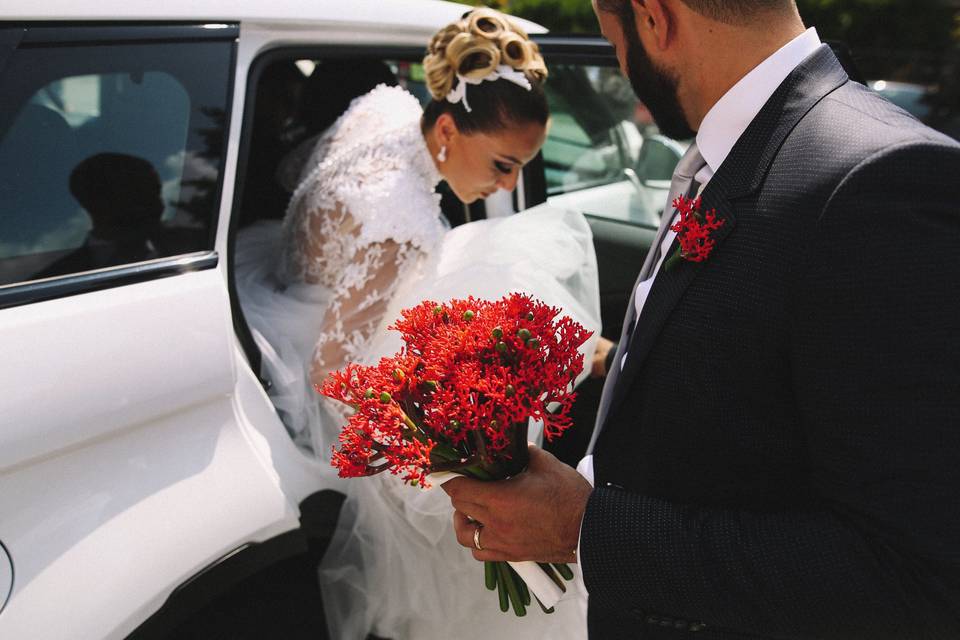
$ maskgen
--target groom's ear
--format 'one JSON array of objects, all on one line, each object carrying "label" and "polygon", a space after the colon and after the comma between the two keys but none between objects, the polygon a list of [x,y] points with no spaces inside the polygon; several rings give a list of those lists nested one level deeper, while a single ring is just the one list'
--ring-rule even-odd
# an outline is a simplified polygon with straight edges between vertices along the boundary
[{"label": "groom's ear", "polygon": [[675,28],[675,16],[672,7],[668,6],[670,2],[681,0],[630,0],[634,18],[634,26],[644,42],[653,44],[660,50],[666,49],[670,41],[672,32]]}]

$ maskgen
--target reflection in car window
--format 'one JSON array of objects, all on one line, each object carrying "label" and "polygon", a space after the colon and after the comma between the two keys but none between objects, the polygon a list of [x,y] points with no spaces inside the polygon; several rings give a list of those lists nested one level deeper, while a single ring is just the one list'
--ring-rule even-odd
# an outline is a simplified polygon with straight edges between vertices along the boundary
[{"label": "reflection in car window", "polygon": [[35,47],[16,50],[4,70],[0,114],[0,286],[209,249],[222,162],[231,44],[218,42],[190,42],[85,46]]},{"label": "reflection in car window", "polygon": [[666,199],[672,173],[688,143],[675,141],[660,135],[649,112],[636,98],[628,82],[616,68],[570,64],[555,64],[550,67],[550,78],[545,86],[551,109],[551,126],[543,149],[548,201],[558,206],[574,208],[588,214],[648,226],[657,226]]}]

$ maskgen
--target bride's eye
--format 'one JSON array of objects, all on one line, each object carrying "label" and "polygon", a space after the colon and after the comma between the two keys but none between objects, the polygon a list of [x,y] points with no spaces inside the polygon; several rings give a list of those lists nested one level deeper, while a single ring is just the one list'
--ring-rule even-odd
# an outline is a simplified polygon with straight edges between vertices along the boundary
[{"label": "bride's eye", "polygon": [[495,161],[494,165],[498,171],[504,174],[509,174],[512,170],[512,166],[508,164],[499,161]]}]

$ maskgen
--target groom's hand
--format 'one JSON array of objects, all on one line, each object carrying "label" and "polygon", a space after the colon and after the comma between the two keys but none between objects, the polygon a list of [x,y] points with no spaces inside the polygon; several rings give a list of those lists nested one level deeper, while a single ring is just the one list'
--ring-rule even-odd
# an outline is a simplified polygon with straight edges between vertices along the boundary
[{"label": "groom's hand", "polygon": [[[504,561],[575,562],[582,518],[592,487],[579,473],[540,448],[530,445],[530,466],[522,473],[506,481],[483,482],[466,478],[456,478],[445,483],[443,487],[450,497],[455,510],[454,521],[458,543],[471,549],[475,559],[482,561]],[[475,548],[475,532],[479,523],[483,523],[479,539],[482,550]]]}]

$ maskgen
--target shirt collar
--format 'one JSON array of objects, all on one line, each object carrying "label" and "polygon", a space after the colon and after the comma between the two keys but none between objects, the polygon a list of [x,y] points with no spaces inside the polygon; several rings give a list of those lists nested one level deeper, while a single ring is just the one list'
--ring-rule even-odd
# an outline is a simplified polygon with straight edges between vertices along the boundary
[{"label": "shirt collar", "polygon": [[726,93],[708,112],[702,122],[696,138],[698,147],[712,174],[717,171],[738,140],[772,95],[792,71],[822,44],[815,28],[811,27],[782,47],[747,74]]}]

